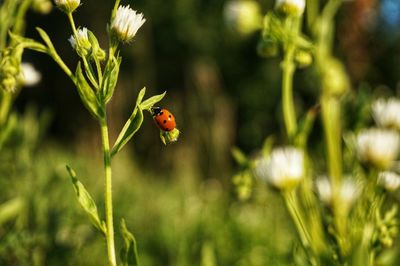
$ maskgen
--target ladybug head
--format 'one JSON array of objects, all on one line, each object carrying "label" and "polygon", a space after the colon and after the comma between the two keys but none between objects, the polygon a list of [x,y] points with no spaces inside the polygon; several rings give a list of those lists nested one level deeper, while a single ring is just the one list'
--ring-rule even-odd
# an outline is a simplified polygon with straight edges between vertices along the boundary
[{"label": "ladybug head", "polygon": [[161,112],[162,108],[160,107],[152,107],[151,109],[153,117],[154,116],[155,116]]}]

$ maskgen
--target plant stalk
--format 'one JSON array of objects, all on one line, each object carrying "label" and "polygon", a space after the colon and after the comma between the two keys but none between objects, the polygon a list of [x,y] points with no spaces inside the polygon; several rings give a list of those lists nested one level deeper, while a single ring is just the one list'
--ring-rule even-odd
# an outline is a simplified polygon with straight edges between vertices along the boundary
[{"label": "plant stalk", "polygon": [[295,69],[295,66],[293,61],[295,49],[295,45],[289,45],[286,50],[285,54],[284,59],[281,65],[283,73],[282,88],[282,103],[284,122],[288,138],[291,139],[295,135],[297,128],[296,116],[295,112],[293,96],[293,77]]},{"label": "plant stalk", "polygon": [[105,180],[105,189],[104,193],[105,201],[106,226],[106,234],[107,250],[109,265],[112,266],[116,266],[116,262],[115,247],[114,238],[113,217],[112,194],[112,178],[111,159],[109,141],[107,120],[105,115],[103,119],[102,118],[100,122],[101,130],[102,143],[104,158]]}]

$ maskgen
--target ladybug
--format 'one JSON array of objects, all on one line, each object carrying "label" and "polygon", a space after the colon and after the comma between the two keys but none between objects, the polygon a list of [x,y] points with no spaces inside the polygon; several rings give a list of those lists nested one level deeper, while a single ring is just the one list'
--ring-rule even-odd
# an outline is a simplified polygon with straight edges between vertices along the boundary
[{"label": "ladybug", "polygon": [[172,131],[176,126],[175,118],[174,117],[167,109],[159,107],[152,107],[152,112],[153,118],[159,128],[164,131]]}]

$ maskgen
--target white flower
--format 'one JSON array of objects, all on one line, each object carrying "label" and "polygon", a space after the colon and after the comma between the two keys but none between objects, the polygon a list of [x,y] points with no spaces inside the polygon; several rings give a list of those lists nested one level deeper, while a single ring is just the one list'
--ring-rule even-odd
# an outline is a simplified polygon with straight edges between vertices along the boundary
[{"label": "white flower", "polygon": [[385,127],[394,128],[400,131],[400,100],[395,98],[390,98],[386,100],[384,99],[380,99],[375,101],[372,106],[372,112],[374,119],[378,126]]},{"label": "white flower", "polygon": [[21,66],[22,75],[23,79],[23,84],[26,86],[33,86],[37,84],[41,79],[41,73],[35,69],[33,65],[29,63],[22,63]]},{"label": "white flower", "polygon": [[135,10],[131,9],[129,5],[125,6],[119,6],[117,10],[116,15],[114,19],[111,24],[111,28],[114,33],[120,41],[125,42],[129,42],[136,34],[138,30],[146,21],[142,13],[137,13]]},{"label": "white flower", "polygon": [[305,8],[306,2],[305,4],[305,0],[277,0],[276,3],[275,8],[280,11],[288,15],[294,15],[298,16],[303,14]]},{"label": "white flower", "polygon": [[393,172],[389,171],[384,171],[386,172],[381,172],[378,176],[378,183],[383,186],[386,190],[390,191],[394,191],[400,187],[400,176],[397,174]]},{"label": "white flower", "polygon": [[296,148],[292,147],[285,147],[279,148],[273,150],[268,158],[263,158],[258,161],[255,171],[256,175],[265,180],[274,186],[280,189],[287,189],[291,188],[295,186],[302,180],[304,173],[304,155],[302,151]]},{"label": "white flower", "polygon": [[248,34],[253,32],[261,28],[262,24],[262,17],[259,4],[255,1],[251,0],[234,0],[226,3],[224,10],[224,16],[228,24],[233,26],[239,33],[244,34]]},{"label": "white flower", "polygon": [[356,145],[357,153],[359,158],[362,162],[367,163],[379,168],[384,169],[391,167],[398,154],[399,150],[400,140],[398,133],[396,131],[384,129],[373,128],[371,129],[365,129],[360,132],[357,137],[356,141]]},{"label": "white flower", "polygon": [[[338,197],[337,202],[338,207],[341,211],[345,213],[349,211],[353,204],[360,194],[361,190],[360,188],[351,178],[347,177],[341,181],[338,192],[337,193]],[[330,181],[326,176],[316,179],[316,186],[319,197],[324,204],[328,205],[332,205],[332,201],[333,195],[332,186]]]},{"label": "white flower", "polygon": [[82,56],[86,56],[90,51],[91,47],[91,44],[88,37],[88,31],[86,27],[84,27],[77,30],[76,36],[70,35],[72,36],[68,39],[72,47],[76,50],[78,54]]},{"label": "white flower", "polygon": [[80,4],[80,0],[55,0],[55,5],[63,11],[67,13],[72,13]]}]

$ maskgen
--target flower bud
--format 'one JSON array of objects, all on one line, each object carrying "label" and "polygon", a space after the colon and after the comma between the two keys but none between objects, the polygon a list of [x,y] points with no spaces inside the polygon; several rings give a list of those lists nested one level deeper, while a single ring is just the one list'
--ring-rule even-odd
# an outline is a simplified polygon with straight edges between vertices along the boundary
[{"label": "flower bud", "polygon": [[304,50],[297,50],[295,54],[295,60],[297,64],[300,68],[303,68],[308,66],[312,64],[313,60],[313,58],[311,52]]},{"label": "flower bud", "polygon": [[53,6],[50,0],[34,0],[32,4],[32,9],[36,12],[44,15],[50,13],[50,10],[51,12]]},{"label": "flower bud", "polygon": [[396,131],[376,128],[370,129],[365,129],[360,132],[357,136],[356,143],[356,148],[359,159],[364,163],[368,164],[381,169],[387,169],[391,167],[394,161],[397,157],[399,151],[400,139],[398,134]]},{"label": "flower bud", "polygon": [[286,15],[291,16],[301,16],[303,13],[305,9],[305,4],[306,6],[305,0],[277,0],[276,3],[275,8]]},{"label": "flower bud", "polygon": [[379,184],[384,187],[387,191],[392,191],[390,192],[397,190],[400,186],[400,176],[397,174],[393,172],[389,171],[383,171],[385,172],[381,172],[378,176],[378,184]]},{"label": "flower bud", "polygon": [[282,190],[286,190],[291,189],[297,186],[303,178],[304,174],[304,158],[303,151],[293,147],[284,147],[280,148],[274,149],[271,153],[268,158],[263,157],[256,163],[255,174],[260,178],[266,181],[275,187]]},{"label": "flower bud", "polygon": [[179,137],[180,133],[180,131],[176,128],[174,128],[174,129],[170,131],[166,131],[160,130],[160,137],[164,145],[170,144],[177,141]]},{"label": "flower bud", "polygon": [[395,129],[400,130],[400,100],[395,98],[390,98],[386,100],[382,99],[376,100],[372,105],[372,114],[374,119],[378,126],[383,127],[391,128]]},{"label": "flower bud", "polygon": [[90,43],[91,47],[91,56],[101,61],[105,59],[106,55],[105,51],[102,49],[101,48],[96,37],[95,36],[92,32],[88,30],[88,39]]},{"label": "flower bud", "polygon": [[80,4],[80,0],[55,0],[55,2],[56,6],[64,12],[68,14],[68,13],[72,13]]},{"label": "flower bud", "polygon": [[119,41],[124,42],[128,42],[132,40],[141,26],[145,23],[146,19],[144,19],[143,13],[137,13],[137,11],[131,9],[129,5],[125,6],[119,6],[116,13],[115,17],[111,23],[111,30],[113,34]]},{"label": "flower bud", "polygon": [[233,0],[226,3],[224,10],[224,16],[228,24],[228,25],[232,25],[235,30],[244,35],[249,34],[257,30],[261,29],[262,25],[262,17],[259,4],[253,0]]},{"label": "flower bud", "polygon": [[22,63],[21,66],[23,81],[23,85],[28,86],[33,86],[37,84],[41,79],[41,73],[35,69],[33,65],[29,63]]},{"label": "flower bud", "polygon": [[92,46],[89,40],[88,35],[88,31],[86,27],[77,30],[76,36],[71,35],[69,39],[69,41],[74,50],[76,51],[79,56],[84,57],[91,53]]},{"label": "flower bud", "polygon": [[322,71],[322,84],[325,94],[335,97],[339,97],[345,94],[350,88],[350,82],[343,66],[339,61],[334,59],[329,59],[331,60],[327,60]]}]

